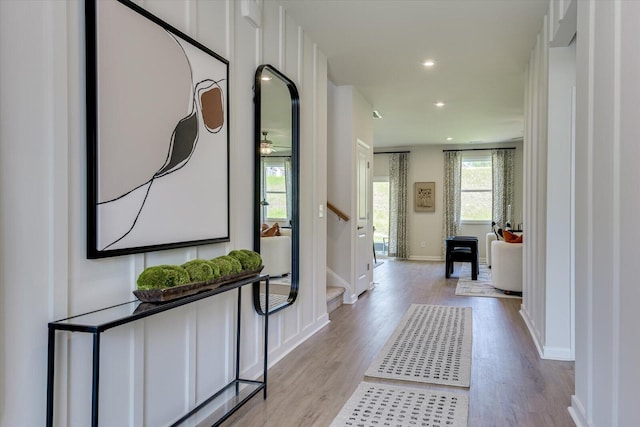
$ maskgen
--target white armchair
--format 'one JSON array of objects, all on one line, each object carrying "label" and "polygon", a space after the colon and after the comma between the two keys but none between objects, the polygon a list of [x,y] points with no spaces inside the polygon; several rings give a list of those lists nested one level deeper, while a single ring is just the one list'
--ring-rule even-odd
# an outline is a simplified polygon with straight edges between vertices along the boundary
[{"label": "white armchair", "polygon": [[260,252],[263,262],[264,268],[262,272],[264,274],[268,274],[273,277],[278,277],[291,273],[291,238],[287,235],[280,235],[282,236],[262,237],[260,239]]},{"label": "white armchair", "polygon": [[487,267],[491,268],[492,264],[491,261],[492,253],[492,242],[497,240],[497,238],[495,232],[491,232],[486,234],[486,243],[485,247],[486,253],[486,261]]},{"label": "white armchair", "polygon": [[522,292],[523,287],[522,282],[523,269],[522,266],[523,262],[522,255],[522,243],[510,243],[496,240],[491,243],[492,283],[495,288],[505,291]]}]

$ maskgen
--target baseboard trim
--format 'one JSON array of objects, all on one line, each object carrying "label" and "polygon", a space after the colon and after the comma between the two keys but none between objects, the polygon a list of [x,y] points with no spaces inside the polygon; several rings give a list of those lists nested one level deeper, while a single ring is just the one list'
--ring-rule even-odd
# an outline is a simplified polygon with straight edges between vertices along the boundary
[{"label": "baseboard trim", "polygon": [[[444,262],[445,260],[443,257],[439,256],[422,256],[412,255],[410,256],[409,256],[408,260],[413,261],[425,261],[440,262]],[[486,258],[479,258],[479,263],[482,264],[486,264]]]},{"label": "baseboard trim", "polygon": [[343,295],[343,303],[351,305],[356,303],[358,299],[358,298],[355,294],[349,295],[348,295],[346,291]]},{"label": "baseboard trim", "polygon": [[409,256],[408,260],[413,261],[436,261],[441,262],[445,260],[440,256],[416,256],[412,255],[410,256]]},{"label": "baseboard trim", "polygon": [[590,427],[591,425],[589,424],[585,415],[584,407],[583,406],[576,395],[572,395],[571,400],[572,405],[568,409],[570,415],[576,426],[577,427]]},{"label": "baseboard trim", "polygon": [[573,361],[576,359],[572,356],[570,348],[562,347],[554,347],[544,346],[543,354],[542,358],[548,360],[569,361]]},{"label": "baseboard trim", "polygon": [[539,334],[535,327],[534,327],[526,310],[522,305],[519,312],[524,321],[535,345],[537,350],[540,357],[544,359],[543,347],[539,339]]},{"label": "baseboard trim", "polygon": [[534,326],[525,308],[521,306],[520,314],[524,321],[537,349],[540,358],[546,360],[569,361],[575,361],[570,348],[562,347],[555,347],[545,346],[540,340],[540,334]]},{"label": "baseboard trim", "polygon": [[314,325],[310,325],[303,333],[298,336],[292,345],[288,345],[286,351],[279,353],[275,352],[269,355],[269,361],[268,365],[270,369],[272,367],[276,364],[282,359],[311,337],[330,323],[329,319],[329,315],[325,313],[317,319]]}]

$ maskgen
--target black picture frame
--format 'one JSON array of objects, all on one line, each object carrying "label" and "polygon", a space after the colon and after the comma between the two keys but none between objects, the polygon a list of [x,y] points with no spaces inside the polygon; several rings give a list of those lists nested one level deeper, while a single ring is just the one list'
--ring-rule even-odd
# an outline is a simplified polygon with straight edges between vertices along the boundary
[{"label": "black picture frame", "polygon": [[92,259],[230,241],[229,110],[229,61],[129,0],[85,0],[86,50],[87,170],[87,258]]}]

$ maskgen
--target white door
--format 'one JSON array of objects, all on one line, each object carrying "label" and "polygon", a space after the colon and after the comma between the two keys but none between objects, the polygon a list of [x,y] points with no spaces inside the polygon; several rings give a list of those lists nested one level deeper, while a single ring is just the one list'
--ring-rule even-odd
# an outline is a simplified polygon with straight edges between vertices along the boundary
[{"label": "white door", "polygon": [[373,281],[372,269],[373,253],[373,248],[371,218],[371,193],[372,189],[371,178],[371,166],[370,162],[371,152],[370,146],[360,140],[357,140],[357,208],[356,241],[356,296],[370,288]]}]

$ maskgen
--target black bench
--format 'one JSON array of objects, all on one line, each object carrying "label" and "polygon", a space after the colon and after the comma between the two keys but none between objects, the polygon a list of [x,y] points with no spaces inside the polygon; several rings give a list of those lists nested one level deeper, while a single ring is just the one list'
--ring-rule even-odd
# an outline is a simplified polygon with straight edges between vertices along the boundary
[{"label": "black bench", "polygon": [[479,269],[478,238],[473,236],[451,236],[446,239],[446,272],[445,277],[449,278],[454,270],[454,262],[472,262],[472,280],[477,280]]}]

